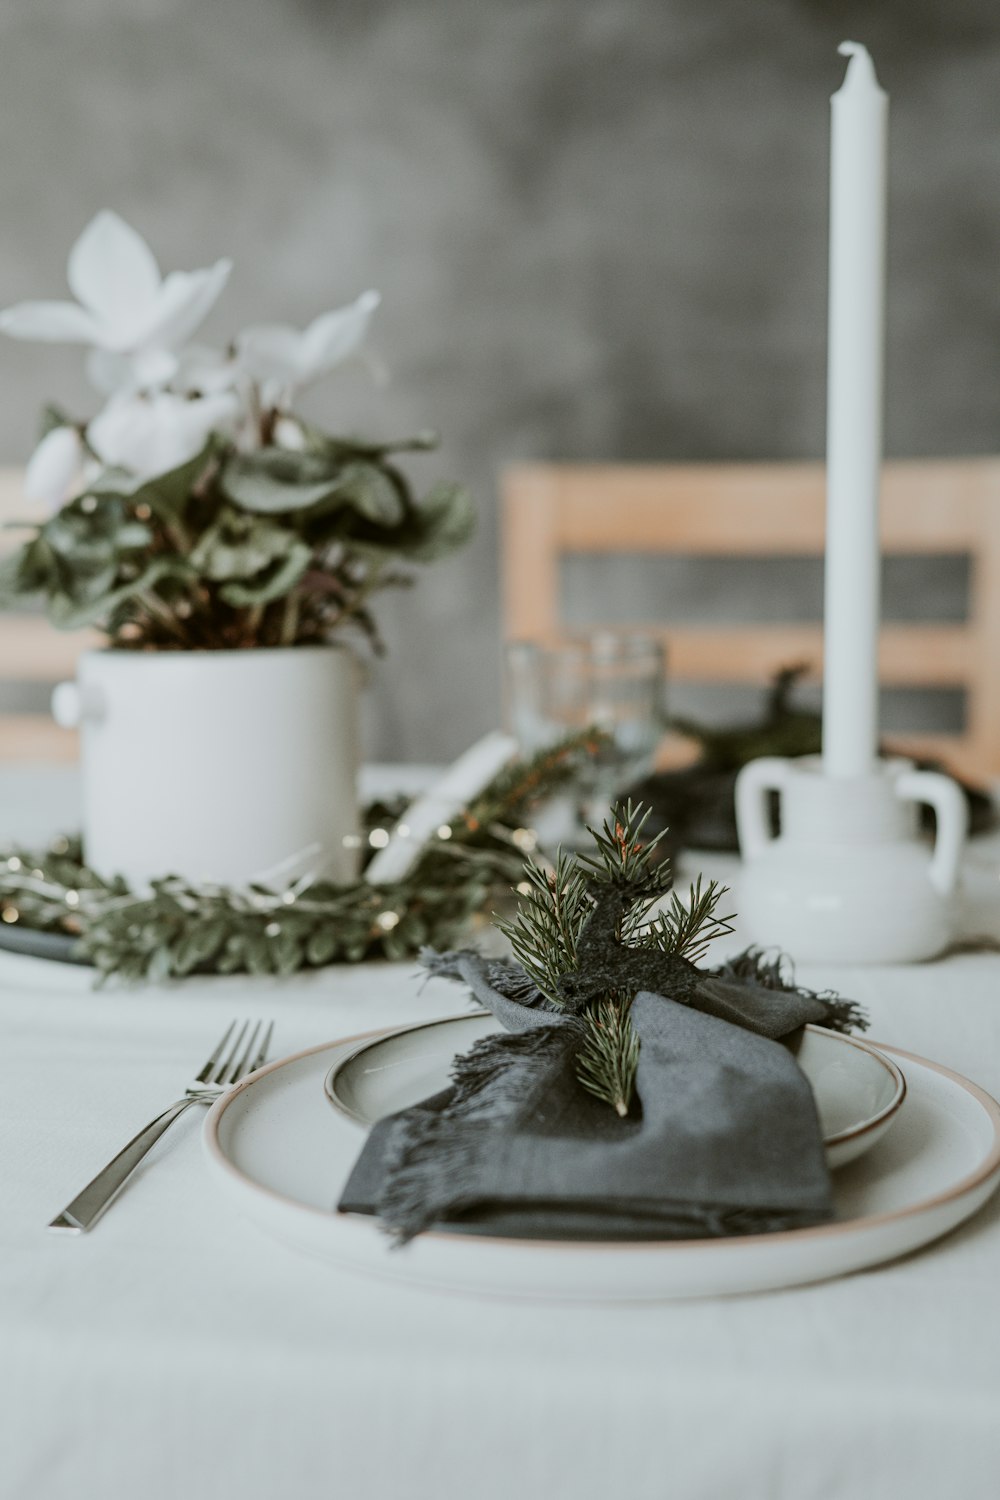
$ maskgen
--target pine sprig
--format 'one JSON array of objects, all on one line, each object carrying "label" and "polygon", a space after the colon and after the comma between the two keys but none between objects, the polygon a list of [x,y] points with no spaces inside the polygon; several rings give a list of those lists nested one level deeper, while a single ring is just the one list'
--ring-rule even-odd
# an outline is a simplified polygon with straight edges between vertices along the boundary
[{"label": "pine sprig", "polygon": [[576,966],[578,939],[592,907],[584,874],[575,858],[559,850],[554,870],[547,870],[534,863],[527,864],[517,912],[511,920],[496,916],[495,925],[508,939],[516,958],[542,994],[553,1004],[563,1005],[559,989],[560,977]]},{"label": "pine sprig", "polygon": [[704,885],[700,873],[690,888],[686,905],[672,890],[667,909],[659,913],[640,933],[641,944],[687,959],[692,965],[701,962],[713,941],[733,932],[733,913],[718,917],[717,911],[722,899],[729,894],[729,889],[713,879]]},{"label": "pine sprig", "polygon": [[[686,903],[675,894],[669,861],[658,857],[659,837],[645,843],[641,837],[650,812],[629,802],[615,807],[601,830],[589,829],[595,848],[586,855],[570,856],[560,853],[554,872],[529,864],[515,917],[497,924],[510,940],[515,956],[544,996],[556,1005],[566,1005],[568,980],[586,964],[586,946],[609,949],[612,959],[616,947],[654,948],[694,964],[703,958],[712,940],[732,930],[729,917],[717,914],[727,888],[699,879],[691,886]],[[581,1085],[624,1117],[628,1112],[634,1092],[640,1045],[629,1018],[634,988],[614,985],[612,962],[607,988],[586,1002],[580,1014],[584,1035],[577,1059],[577,1074]],[[655,910],[668,896],[664,909]]]},{"label": "pine sprig", "polygon": [[586,1038],[577,1059],[576,1070],[579,1081],[586,1090],[613,1107],[622,1119],[627,1115],[633,1094],[639,1056],[640,1044],[629,1019],[631,1000],[609,997],[599,1001],[585,1016]]},{"label": "pine sprig", "polygon": [[594,846],[594,853],[580,856],[580,866],[595,883],[625,887],[637,903],[645,898],[651,900],[663,895],[672,883],[669,863],[654,864],[654,856],[666,830],[647,842],[642,842],[642,833],[652,810],[630,802],[616,806],[600,831],[588,827]]},{"label": "pine sprig", "polygon": [[502,768],[490,784],[455,820],[452,828],[470,842],[496,833],[502,839],[512,821],[527,816],[540,799],[551,796],[574,780],[606,743],[608,736],[598,728],[593,727],[568,736],[526,758],[516,760]]}]

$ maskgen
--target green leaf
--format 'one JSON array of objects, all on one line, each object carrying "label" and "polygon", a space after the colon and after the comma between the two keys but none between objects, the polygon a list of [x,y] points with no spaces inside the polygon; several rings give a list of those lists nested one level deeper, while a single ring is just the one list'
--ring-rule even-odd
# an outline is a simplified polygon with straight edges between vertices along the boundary
[{"label": "green leaf", "polygon": [[285,558],[291,548],[302,545],[290,529],[264,520],[227,509],[215,524],[207,530],[189,556],[190,565],[206,578],[219,582],[254,578],[278,560]]},{"label": "green leaf", "polygon": [[226,923],[216,920],[195,925],[178,943],[174,951],[175,968],[178,973],[185,974],[214,957],[226,936]]},{"label": "green leaf", "polygon": [[247,933],[244,944],[243,957],[245,967],[248,972],[256,975],[273,973],[273,966],[268,941],[261,933]]},{"label": "green leaf", "polygon": [[225,465],[219,479],[224,494],[244,510],[259,514],[278,514],[310,508],[330,495],[337,482],[337,470],[329,460],[310,453],[294,453],[275,448],[264,448],[253,453],[234,455]]},{"label": "green leaf", "polygon": [[243,509],[258,514],[284,514],[295,511],[336,511],[347,507],[380,527],[396,526],[403,521],[407,509],[398,488],[388,474],[376,464],[359,458],[342,463],[313,453],[292,453],[276,449],[263,449],[255,453],[235,456],[225,465],[220,482],[225,494]]},{"label": "green leaf", "polygon": [[5,606],[13,603],[19,598],[28,596],[42,588],[49,574],[37,577],[27,563],[28,550],[35,544],[29,543],[16,551],[0,558],[0,603]]},{"label": "green leaf", "polygon": [[267,577],[246,582],[233,582],[225,584],[220,590],[220,595],[225,602],[237,608],[267,604],[290,593],[309,567],[313,557],[312,548],[294,537],[290,537],[286,556]]},{"label": "green leaf", "polygon": [[303,946],[299,940],[287,932],[282,932],[270,940],[271,956],[275,971],[280,975],[287,975],[296,971],[302,966],[303,956]]},{"label": "green leaf", "polygon": [[396,453],[431,451],[439,446],[440,438],[435,431],[427,429],[405,438],[376,442],[368,441],[361,438],[334,438],[297,416],[309,449],[314,452],[327,454],[341,461],[354,458],[382,459]]},{"label": "green leaf", "polygon": [[47,403],[42,410],[39,428],[38,439],[39,443],[51,432],[60,428],[74,426],[73,422],[69,415],[61,408],[52,403]]},{"label": "green leaf", "polygon": [[476,517],[470,493],[462,486],[454,483],[442,482],[433,487],[421,505],[419,512],[419,531],[416,542],[407,549],[409,557],[421,562],[430,562],[438,559],[466,544],[475,532]]},{"label": "green leaf", "polygon": [[337,953],[339,945],[339,941],[334,926],[331,924],[318,928],[311,933],[306,946],[306,956],[309,963],[317,967],[325,965],[332,961]]},{"label": "green leaf", "polygon": [[99,497],[106,496],[130,500],[133,505],[146,504],[158,516],[170,523],[182,518],[195,486],[202,477],[219,451],[220,441],[212,436],[200,453],[180,466],[153,477],[139,476],[118,468],[105,468],[87,487],[85,494]]},{"label": "green leaf", "polygon": [[405,503],[396,485],[385,471],[370,463],[358,461],[345,466],[336,497],[367,520],[381,527],[390,528],[402,523],[406,515]]},{"label": "green leaf", "polygon": [[173,968],[173,959],[169,947],[163,946],[153,951],[145,967],[145,976],[148,981],[154,983],[164,980],[171,975]]},{"label": "green leaf", "polygon": [[152,589],[168,577],[187,577],[188,570],[179,558],[159,558],[134,579],[115,588],[103,589],[92,597],[80,599],[64,594],[51,594],[48,604],[48,616],[57,629],[74,630],[98,623],[122,602]]}]

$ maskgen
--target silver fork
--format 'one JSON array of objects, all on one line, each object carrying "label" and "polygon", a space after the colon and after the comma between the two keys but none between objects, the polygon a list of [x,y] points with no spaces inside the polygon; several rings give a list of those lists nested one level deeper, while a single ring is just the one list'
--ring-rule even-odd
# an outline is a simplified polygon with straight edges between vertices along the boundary
[{"label": "silver fork", "polygon": [[194,1104],[209,1104],[265,1061],[273,1030],[272,1021],[262,1031],[263,1023],[258,1021],[250,1031],[250,1021],[245,1021],[235,1036],[237,1024],[235,1020],[230,1025],[206,1062],[180,1098],[137,1134],[97,1175],[48,1226],[51,1230],[78,1234],[90,1229],[113,1201],[139,1163],[174,1121]]}]

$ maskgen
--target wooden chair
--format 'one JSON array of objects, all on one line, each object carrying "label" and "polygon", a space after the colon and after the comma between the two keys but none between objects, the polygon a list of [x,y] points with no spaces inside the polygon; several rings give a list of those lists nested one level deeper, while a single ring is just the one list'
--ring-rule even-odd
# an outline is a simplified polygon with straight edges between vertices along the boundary
[{"label": "wooden chair", "polygon": [[[91,632],[59,632],[39,615],[8,611],[0,613],[0,684],[28,683],[52,685],[74,674],[80,651],[96,643],[97,637]],[[27,713],[0,711],[0,761],[65,761],[74,759],[78,752],[76,732],[58,727],[47,712]],[[37,519],[42,516],[41,508],[23,498],[21,469],[0,468],[0,528],[7,527],[13,522]],[[0,556],[10,553],[23,541],[23,531],[0,529]]]},{"label": "wooden chair", "polygon": [[[822,464],[786,464],[606,465],[533,464],[514,467],[504,475],[503,595],[506,639],[552,641],[568,633],[560,618],[559,561],[566,554],[653,553],[698,556],[822,556],[825,530],[825,482]],[[970,618],[960,623],[912,623],[884,625],[880,639],[880,680],[884,685],[959,688],[966,693],[966,729],[962,735],[893,735],[892,744],[910,752],[938,756],[964,774],[988,778],[1000,772],[1000,459],[891,462],[884,467],[881,515],[883,548],[889,554],[967,554],[971,557]],[[664,627],[651,623],[668,641],[670,680],[764,684],[778,667],[805,661],[816,678],[822,671],[822,630],[818,624],[739,624]]]}]

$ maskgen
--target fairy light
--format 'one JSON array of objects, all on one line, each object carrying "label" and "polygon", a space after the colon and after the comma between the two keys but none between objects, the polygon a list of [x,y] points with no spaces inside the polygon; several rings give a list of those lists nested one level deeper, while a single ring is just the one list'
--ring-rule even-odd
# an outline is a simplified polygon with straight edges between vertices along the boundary
[{"label": "fairy light", "polygon": [[401,919],[399,914],[394,911],[384,911],[377,916],[376,920],[376,924],[382,931],[387,932],[392,931],[399,923]]},{"label": "fairy light", "polygon": [[296,900],[296,893],[292,890],[287,890],[282,896],[282,902],[286,905],[290,906],[294,904]]},{"label": "fairy light", "polygon": [[516,889],[519,894],[526,896],[531,894],[533,889],[532,884],[527,881],[522,881],[517,884]]},{"label": "fairy light", "polygon": [[348,834],[343,836],[342,841],[342,846],[346,849],[356,850],[361,847],[362,841],[361,837],[356,834]]},{"label": "fairy light", "polygon": [[368,836],[368,841],[370,846],[375,849],[380,849],[386,847],[390,839],[390,834],[385,828],[377,827],[371,830]]},{"label": "fairy light", "polygon": [[80,893],[74,889],[67,889],[65,893],[64,898],[66,905],[72,908],[79,906],[80,902]]},{"label": "fairy light", "polygon": [[450,825],[446,824],[441,824],[437,830],[437,837],[441,840],[446,841],[452,838],[452,829]]},{"label": "fairy light", "polygon": [[86,495],[80,502],[80,509],[85,514],[92,515],[97,509],[97,499],[92,495]]},{"label": "fairy light", "polygon": [[17,907],[13,905],[6,905],[0,914],[4,923],[13,924],[19,920],[19,912]]},{"label": "fairy light", "polygon": [[532,853],[538,846],[538,836],[533,829],[521,827],[511,831],[511,842],[523,853]]},{"label": "fairy light", "polygon": [[270,937],[275,937],[281,935],[282,929],[280,922],[272,921],[265,926],[265,934]]},{"label": "fairy light", "polygon": [[12,856],[6,860],[6,866],[9,871],[14,872],[20,871],[22,867],[22,862],[18,856]]}]

